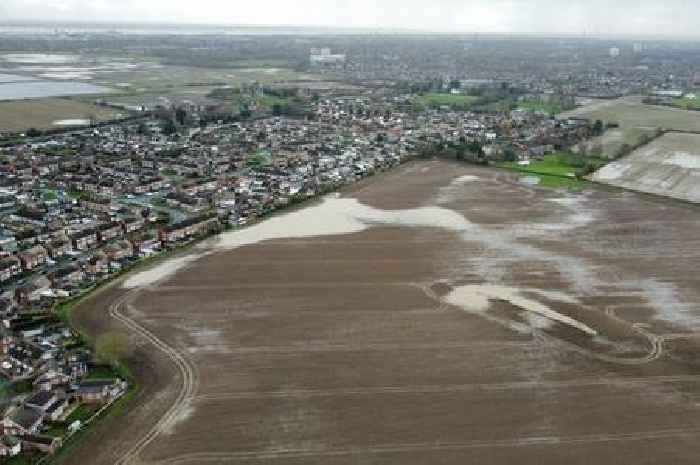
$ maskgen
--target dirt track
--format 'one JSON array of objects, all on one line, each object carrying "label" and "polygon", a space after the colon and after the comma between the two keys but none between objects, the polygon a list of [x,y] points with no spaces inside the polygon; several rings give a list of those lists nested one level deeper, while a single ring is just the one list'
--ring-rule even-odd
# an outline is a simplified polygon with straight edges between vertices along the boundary
[{"label": "dirt track", "polygon": [[[79,324],[94,335],[114,327],[129,331],[138,347],[133,363],[144,387],[128,416],[102,423],[92,436],[102,438],[81,448],[68,463],[101,464],[115,463],[444,464],[485,463],[491,464],[696,463],[700,452],[700,365],[697,361],[700,289],[695,271],[700,253],[700,209],[625,193],[596,192],[574,195],[524,187],[510,174],[439,162],[409,164],[377,180],[362,183],[345,194],[377,209],[405,210],[430,205],[460,213],[468,223],[462,228],[374,224],[359,232],[310,238],[281,239],[210,254],[159,284],[129,292],[113,288],[86,302],[76,315]],[[446,304],[446,296],[455,289],[486,284],[504,286],[527,302],[533,301],[596,330],[596,338],[528,311],[511,298],[491,299],[487,310]]]}]

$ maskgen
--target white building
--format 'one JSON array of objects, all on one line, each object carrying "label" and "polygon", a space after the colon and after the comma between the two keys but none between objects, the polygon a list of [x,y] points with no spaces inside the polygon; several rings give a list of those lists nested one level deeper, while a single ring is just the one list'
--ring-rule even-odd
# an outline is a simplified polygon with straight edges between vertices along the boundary
[{"label": "white building", "polygon": [[341,65],[345,63],[346,59],[346,54],[332,54],[331,49],[329,48],[321,48],[323,49],[312,48],[310,54],[310,62],[312,66],[335,65]]}]

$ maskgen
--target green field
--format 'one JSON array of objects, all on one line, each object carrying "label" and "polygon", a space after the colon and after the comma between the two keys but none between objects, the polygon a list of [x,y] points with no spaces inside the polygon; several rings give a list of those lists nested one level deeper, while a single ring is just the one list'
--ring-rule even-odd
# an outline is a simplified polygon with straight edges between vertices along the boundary
[{"label": "green field", "polygon": [[427,93],[417,97],[413,103],[426,108],[438,108],[443,106],[447,106],[456,110],[464,110],[468,109],[479,100],[479,97],[458,94],[440,93]]},{"label": "green field", "polygon": [[517,108],[522,110],[526,110],[535,112],[539,111],[547,114],[551,116],[557,115],[563,111],[562,106],[558,104],[538,102],[539,101],[522,101],[517,103]]},{"label": "green field", "polygon": [[82,405],[78,405],[73,411],[66,419],[65,423],[69,425],[76,421],[84,422],[90,419],[98,408],[90,406]]},{"label": "green field", "polygon": [[112,367],[108,366],[101,365],[95,367],[91,369],[86,379],[87,380],[115,379],[119,377],[119,373],[116,372]]},{"label": "green field", "polygon": [[700,99],[696,98],[693,99],[689,98],[681,98],[673,100],[673,105],[678,108],[686,110],[700,110]]},{"label": "green field", "polygon": [[22,132],[32,128],[42,129],[57,128],[53,123],[58,120],[71,119],[87,119],[91,117],[98,121],[103,121],[113,119],[122,114],[112,109],[97,106],[91,103],[67,98],[47,98],[45,99],[9,101],[0,102],[0,132]]},{"label": "green field", "polygon": [[538,185],[545,187],[558,188],[566,188],[576,190],[583,188],[587,182],[576,176],[588,167],[592,170],[601,167],[608,162],[605,160],[593,157],[585,157],[568,153],[558,153],[556,154],[546,155],[542,161],[533,161],[528,165],[520,165],[516,162],[504,162],[496,165],[500,167],[535,176],[539,179]]},{"label": "green field", "polygon": [[573,178],[566,178],[558,176],[545,175],[537,174],[539,175],[527,173],[527,177],[532,177],[537,179],[537,186],[553,189],[566,189],[572,191],[582,191],[588,183],[586,181]]}]

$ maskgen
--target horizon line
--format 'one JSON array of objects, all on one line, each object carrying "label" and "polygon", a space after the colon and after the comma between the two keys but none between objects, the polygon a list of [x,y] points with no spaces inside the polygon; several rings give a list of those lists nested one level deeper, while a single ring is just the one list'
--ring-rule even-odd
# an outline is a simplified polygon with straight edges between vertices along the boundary
[{"label": "horizon line", "polygon": [[[700,34],[693,36],[688,35],[612,33],[597,34],[586,31],[568,33],[488,31],[470,31],[455,29],[436,30],[411,27],[366,25],[366,26],[349,25],[345,26],[309,24],[302,25],[284,24],[250,24],[195,22],[141,19],[135,20],[88,20],[11,18],[0,20],[0,27],[27,26],[50,26],[55,27],[66,26],[81,27],[98,26],[104,28],[109,26],[130,28],[139,27],[194,28],[224,29],[228,28],[251,29],[286,29],[299,30],[308,29],[321,31],[330,35],[341,33],[345,35],[361,34],[384,35],[421,35],[444,36],[475,36],[495,38],[526,38],[604,40],[646,40],[695,42],[700,41]],[[204,33],[191,35],[209,35]],[[278,35],[287,35],[282,32]]]}]

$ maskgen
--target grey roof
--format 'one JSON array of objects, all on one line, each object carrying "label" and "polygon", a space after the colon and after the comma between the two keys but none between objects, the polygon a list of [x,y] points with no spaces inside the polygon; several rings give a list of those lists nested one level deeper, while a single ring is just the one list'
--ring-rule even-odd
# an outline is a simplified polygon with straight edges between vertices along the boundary
[{"label": "grey roof", "polygon": [[10,419],[11,421],[25,429],[30,429],[36,425],[41,419],[42,415],[34,410],[26,407],[22,407],[11,414]]},{"label": "grey roof", "polygon": [[27,404],[30,404],[40,406],[46,406],[51,400],[54,395],[51,391],[39,391],[27,400]]}]

